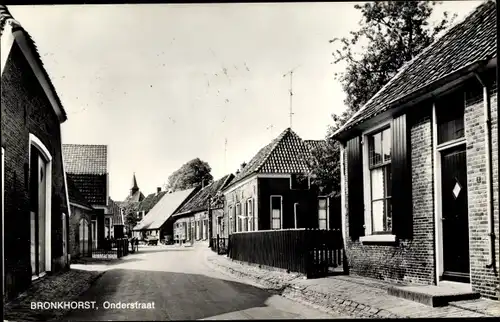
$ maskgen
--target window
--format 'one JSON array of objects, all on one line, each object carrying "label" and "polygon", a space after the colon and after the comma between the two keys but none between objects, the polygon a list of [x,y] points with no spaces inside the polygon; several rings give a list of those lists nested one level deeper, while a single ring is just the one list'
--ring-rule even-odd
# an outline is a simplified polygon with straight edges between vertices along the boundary
[{"label": "window", "polygon": [[390,165],[391,159],[391,129],[389,128],[368,137],[369,160],[370,180],[371,187],[372,233],[390,233],[392,230],[391,192],[392,184],[392,177]]},{"label": "window", "polygon": [[440,144],[459,139],[464,137],[464,123],[465,101],[465,92],[458,90],[444,96],[436,101],[437,132],[438,140],[438,144]]},{"label": "window", "polygon": [[282,196],[271,196],[271,229],[275,230],[283,228],[282,227]]},{"label": "window", "polygon": [[241,204],[239,203],[237,203],[235,207],[236,215],[236,219],[237,225],[236,230],[237,232],[241,232],[242,230],[242,219],[241,208]]},{"label": "window", "polygon": [[247,212],[246,214],[248,219],[248,231],[254,231],[254,225],[253,206],[253,199],[251,198],[247,200],[247,204],[246,208]]},{"label": "window", "polygon": [[318,200],[318,216],[319,226],[318,224],[319,229],[328,229],[327,220],[327,200],[324,198],[322,198]]},{"label": "window", "polygon": [[110,218],[108,217],[106,218],[105,219],[105,235],[107,238],[111,238],[111,227]]},{"label": "window", "polygon": [[228,207],[229,219],[229,233],[232,233],[234,229],[234,222],[233,211],[233,207],[231,206]]}]

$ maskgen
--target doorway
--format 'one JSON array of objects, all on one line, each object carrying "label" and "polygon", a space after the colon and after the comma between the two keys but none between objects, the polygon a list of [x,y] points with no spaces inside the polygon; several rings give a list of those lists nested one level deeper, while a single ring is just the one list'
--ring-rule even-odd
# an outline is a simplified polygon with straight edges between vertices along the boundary
[{"label": "doorway", "polygon": [[468,207],[466,153],[466,146],[463,144],[458,146],[441,152],[441,187],[442,209],[443,249],[443,279],[461,282],[470,283],[469,235]]},{"label": "doorway", "polygon": [[30,218],[30,232],[31,258],[32,278],[37,278],[46,274],[50,265],[50,257],[48,248],[50,247],[50,215],[48,202],[50,202],[50,195],[47,188],[50,184],[50,176],[48,162],[36,147],[31,146],[30,155],[30,201],[31,205]]}]

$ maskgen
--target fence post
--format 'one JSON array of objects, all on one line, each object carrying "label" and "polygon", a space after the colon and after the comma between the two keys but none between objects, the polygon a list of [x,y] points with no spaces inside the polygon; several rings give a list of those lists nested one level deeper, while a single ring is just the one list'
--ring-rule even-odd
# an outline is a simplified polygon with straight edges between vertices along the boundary
[{"label": "fence post", "polygon": [[219,234],[217,234],[216,239],[216,253],[219,254],[220,254],[220,245],[219,238]]}]

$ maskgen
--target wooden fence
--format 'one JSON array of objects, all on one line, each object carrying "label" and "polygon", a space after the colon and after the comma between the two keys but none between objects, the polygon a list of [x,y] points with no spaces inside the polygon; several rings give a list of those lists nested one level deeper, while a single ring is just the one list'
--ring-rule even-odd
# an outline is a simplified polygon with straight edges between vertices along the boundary
[{"label": "wooden fence", "polygon": [[137,250],[134,246],[136,245],[132,245],[132,249],[130,249],[131,246],[128,239],[124,238],[119,239],[111,240],[104,240],[100,246],[101,247],[92,247],[92,258],[120,258],[129,254],[129,252],[133,252]]},{"label": "wooden fence", "polygon": [[227,254],[228,250],[229,242],[229,238],[222,238],[217,235],[217,237],[210,240],[210,245],[209,245],[212,250],[218,254]]},{"label": "wooden fence", "polygon": [[325,276],[334,271],[345,273],[344,266],[345,261],[344,256],[342,234],[340,230],[298,229],[289,229],[287,230],[277,230],[234,233],[229,236],[229,257],[236,260],[285,269],[291,272],[296,272],[304,274],[309,278],[320,277]]}]

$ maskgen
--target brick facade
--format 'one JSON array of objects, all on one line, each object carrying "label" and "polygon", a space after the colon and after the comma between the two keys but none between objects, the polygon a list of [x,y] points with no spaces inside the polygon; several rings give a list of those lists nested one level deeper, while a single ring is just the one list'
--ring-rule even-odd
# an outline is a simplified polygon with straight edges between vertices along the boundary
[{"label": "brick facade", "polygon": [[[411,147],[413,218],[414,236],[412,240],[401,240],[396,244],[387,245],[362,243],[347,238],[346,251],[348,255],[350,272],[357,275],[367,276],[390,281],[402,281],[423,284],[433,284],[435,280],[434,241],[433,168],[431,110],[426,106],[422,106],[423,111],[417,115],[411,115]],[[347,172],[345,171],[345,184],[347,183]],[[346,201],[347,205],[347,189],[345,189]],[[345,157],[344,161],[347,168],[347,161]],[[348,225],[348,218],[345,224]]]},{"label": "brick facade", "polygon": [[[496,289],[498,283],[499,255],[498,240],[495,243],[496,267],[487,268],[486,265],[491,264],[490,255],[490,237],[488,233],[490,222],[487,212],[486,156],[484,115],[483,108],[483,94],[480,88],[466,98],[465,121],[465,134],[467,138],[467,165],[468,187],[469,227],[471,274],[471,281],[473,290],[480,292],[484,297],[497,298]],[[497,94],[496,85],[490,91],[490,100],[492,128],[491,135],[493,179],[493,194],[495,233],[498,239],[499,234],[498,222],[499,218],[498,181],[498,141]]]},{"label": "brick facade", "polygon": [[69,241],[71,258],[78,258],[86,255],[81,253],[80,228],[80,220],[84,218],[87,220],[88,226],[87,228],[89,233],[88,245],[85,245],[86,249],[91,250],[92,245],[91,232],[91,211],[87,210],[71,205],[71,216],[69,224]]},{"label": "brick facade", "polygon": [[[344,189],[344,201],[346,241],[346,251],[350,273],[391,281],[401,281],[422,284],[436,284],[436,275],[434,185],[433,132],[431,102],[411,108],[419,113],[410,115],[411,156],[413,219],[413,239],[390,244],[372,244],[353,241],[349,238],[348,190]],[[467,171],[468,181],[469,241],[471,272],[471,283],[474,291],[480,292],[482,296],[498,300],[499,243],[495,241],[496,267],[486,267],[490,262],[490,238],[488,234],[489,219],[487,213],[487,202],[485,132],[482,88],[476,83],[469,81],[466,85],[466,102],[464,123],[465,127]],[[496,84],[490,90],[490,100],[492,129],[491,133],[493,194],[495,235],[499,237],[498,150],[498,113]],[[344,179],[342,183],[347,188],[347,157],[344,153]]]},{"label": "brick facade", "polygon": [[5,248],[5,273],[7,296],[10,297],[27,288],[31,282],[30,245],[29,179],[29,134],[31,133],[40,139],[47,148],[52,156],[52,210],[51,214],[52,226],[52,271],[59,271],[68,265],[63,247],[62,226],[62,213],[68,214],[62,162],[60,123],[33,71],[18,46],[14,44],[2,75],[1,112],[2,139],[5,146],[5,198],[4,202],[5,216],[5,244],[13,246]]}]

